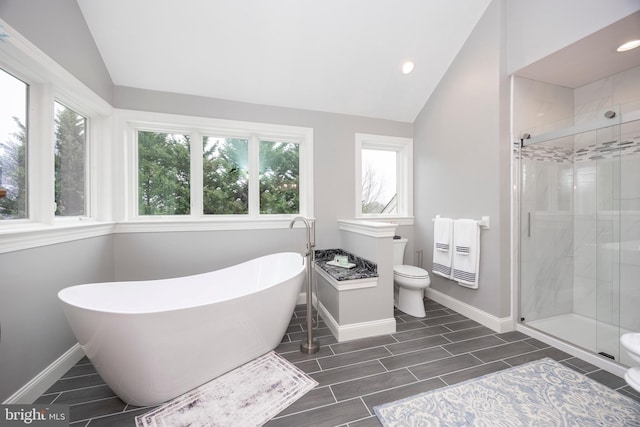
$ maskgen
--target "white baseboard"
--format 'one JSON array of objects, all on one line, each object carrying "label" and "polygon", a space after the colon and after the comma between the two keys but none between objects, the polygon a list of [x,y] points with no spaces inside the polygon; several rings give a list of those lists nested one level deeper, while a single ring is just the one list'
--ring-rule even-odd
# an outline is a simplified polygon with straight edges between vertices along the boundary
[{"label": "white baseboard", "polygon": [[[306,292],[299,292],[297,300],[296,305],[301,305],[306,304]],[[314,296],[315,298],[315,295]]]},{"label": "white baseboard", "polygon": [[511,317],[499,318],[449,296],[434,289],[427,288],[425,293],[428,298],[457,312],[499,333],[514,331],[514,323]]},{"label": "white baseboard", "polygon": [[336,339],[340,342],[380,335],[391,334],[396,332],[396,323],[395,318],[391,318],[374,321],[357,323],[345,325],[340,325],[333,317],[320,301],[318,304],[318,310],[321,316]]},{"label": "white baseboard", "polygon": [[76,344],[66,352],[7,399],[2,404],[32,404],[38,398],[59,379],[85,355],[79,344]]}]

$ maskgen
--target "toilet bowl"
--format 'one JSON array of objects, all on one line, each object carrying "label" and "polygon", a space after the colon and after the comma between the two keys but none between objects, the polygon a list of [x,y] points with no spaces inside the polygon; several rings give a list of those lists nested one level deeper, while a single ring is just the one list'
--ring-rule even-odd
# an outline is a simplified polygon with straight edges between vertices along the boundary
[{"label": "toilet bowl", "polygon": [[415,317],[426,317],[424,305],[424,289],[430,285],[430,280],[428,272],[421,268],[410,265],[403,265],[405,249],[408,239],[393,239],[394,247],[394,305],[401,311]]},{"label": "toilet bowl", "polygon": [[[632,360],[640,364],[640,333],[628,333],[621,336],[620,341],[625,350]],[[640,393],[640,367],[632,367],[625,373],[625,380],[629,386],[630,386]]]}]

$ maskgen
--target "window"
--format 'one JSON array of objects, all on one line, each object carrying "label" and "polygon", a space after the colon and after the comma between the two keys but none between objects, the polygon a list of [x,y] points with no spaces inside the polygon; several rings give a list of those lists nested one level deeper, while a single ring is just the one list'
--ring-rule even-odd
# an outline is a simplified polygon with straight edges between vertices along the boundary
[{"label": "window", "polygon": [[54,193],[56,210],[55,216],[86,216],[86,200],[85,196],[86,190],[86,139],[87,119],[64,105],[55,101],[55,146],[54,150],[55,174],[55,189]]},{"label": "window", "polygon": [[140,215],[188,215],[190,211],[190,147],[188,135],[159,132],[139,131],[137,135],[139,171],[138,176],[138,209]]},{"label": "window", "polygon": [[203,213],[207,215],[234,214],[249,214],[249,176],[248,151],[249,143],[247,139],[217,137],[205,136],[203,143]]},{"label": "window", "polygon": [[260,141],[260,214],[296,214],[300,213],[299,206],[299,145],[294,143],[266,141]]},{"label": "window", "polygon": [[363,147],[362,152],[362,214],[397,214],[397,187],[396,152],[387,150],[365,149]]},{"label": "window", "polygon": [[15,219],[24,219],[28,217],[27,206],[28,197],[27,192],[27,113],[28,85],[15,77],[0,69],[0,93],[2,93],[2,99],[0,103],[0,185],[6,192],[6,196],[0,199],[0,220]]},{"label": "window", "polygon": [[412,182],[412,139],[406,138],[361,134],[356,134],[356,217],[373,219],[378,218],[412,218],[413,213]]},{"label": "window", "polygon": [[128,217],[133,220],[154,221],[153,217],[165,221],[184,221],[184,225],[175,227],[195,227],[193,220],[209,222],[208,228],[234,228],[235,224],[257,228],[281,227],[294,215],[312,216],[312,130],[307,128],[201,118],[140,112],[123,112],[122,116],[133,145],[129,152],[138,160],[131,163],[131,178],[136,177],[137,187],[131,192],[136,194]]}]

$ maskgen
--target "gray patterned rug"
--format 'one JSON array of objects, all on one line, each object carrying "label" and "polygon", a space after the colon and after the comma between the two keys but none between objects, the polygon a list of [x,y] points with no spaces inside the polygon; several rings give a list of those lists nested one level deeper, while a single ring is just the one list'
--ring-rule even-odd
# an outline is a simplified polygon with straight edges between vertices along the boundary
[{"label": "gray patterned rug", "polygon": [[537,426],[640,426],[640,403],[609,388],[550,359],[540,360],[494,373],[462,383],[431,391],[397,401],[374,407],[376,414],[384,426],[488,426],[492,427]]},{"label": "gray patterned rug", "polygon": [[136,417],[136,426],[140,427],[233,426],[261,426],[316,386],[318,383],[274,352],[270,352],[197,388],[141,416]]}]

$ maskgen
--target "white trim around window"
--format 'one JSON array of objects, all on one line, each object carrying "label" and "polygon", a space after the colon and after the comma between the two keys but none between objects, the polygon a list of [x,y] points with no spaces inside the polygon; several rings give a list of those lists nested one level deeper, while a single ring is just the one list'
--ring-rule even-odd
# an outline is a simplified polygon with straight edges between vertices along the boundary
[{"label": "white trim around window", "polygon": [[[402,225],[413,225],[414,221],[413,210],[413,138],[355,133],[355,218],[360,219],[384,221]],[[367,214],[362,212],[362,149],[388,150],[396,153],[397,214]]]},{"label": "white trim around window", "polygon": [[[287,227],[292,217],[299,215],[313,218],[313,128],[227,120],[128,110],[116,110],[117,160],[114,165],[124,165],[114,174],[117,178],[113,186],[122,190],[115,192],[117,219],[116,232],[145,232],[282,228]],[[202,135],[217,135],[231,137],[245,138],[251,141],[274,140],[299,143],[299,180],[300,184],[299,203],[299,213],[295,215],[262,215],[257,212],[257,174],[253,174],[250,190],[250,215],[202,215]],[[186,134],[191,135],[191,215],[146,216],[138,214],[138,161],[137,134],[138,130]],[[257,165],[253,164],[253,170],[257,170]],[[257,155],[253,161],[257,164]]]},{"label": "white trim around window", "polygon": [[[29,85],[28,112],[28,219],[5,220],[0,223],[0,253],[110,234],[113,232],[110,203],[103,203],[109,196],[101,195],[102,189],[110,179],[110,132],[113,109],[109,103],[104,100],[10,26],[0,19],[0,29],[4,34],[0,48],[0,68]],[[55,218],[54,197],[54,103],[56,99],[74,109],[88,119],[87,166],[88,172],[87,216],[79,217]]]}]

